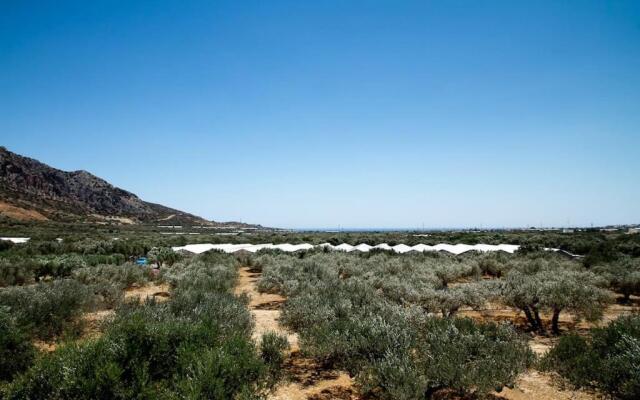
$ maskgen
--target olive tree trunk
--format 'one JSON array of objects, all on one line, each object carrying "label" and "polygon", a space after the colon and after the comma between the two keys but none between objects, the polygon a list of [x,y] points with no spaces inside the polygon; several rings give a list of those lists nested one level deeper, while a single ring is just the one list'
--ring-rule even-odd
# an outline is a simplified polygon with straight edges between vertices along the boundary
[{"label": "olive tree trunk", "polygon": [[561,309],[554,308],[553,312],[552,321],[552,330],[553,334],[557,335],[560,333],[559,326],[559,317],[561,310]]}]

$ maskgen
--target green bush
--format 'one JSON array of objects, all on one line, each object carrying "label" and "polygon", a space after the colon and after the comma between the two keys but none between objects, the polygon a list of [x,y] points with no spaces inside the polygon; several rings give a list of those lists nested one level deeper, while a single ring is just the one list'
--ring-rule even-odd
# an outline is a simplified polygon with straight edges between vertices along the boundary
[{"label": "green bush", "polygon": [[[175,288],[169,301],[161,303],[154,301],[123,303],[101,337],[97,339],[65,345],[38,360],[35,365],[6,386],[4,395],[6,399],[91,399],[98,398],[121,399],[178,399],[191,398],[224,399],[257,399],[270,388],[277,377],[273,370],[282,357],[282,343],[275,338],[266,339],[260,352],[251,339],[253,323],[244,298],[235,297],[229,291],[235,277],[235,260],[227,256],[206,255],[188,260],[168,271]],[[194,274],[207,282],[191,282]]]},{"label": "green bush", "polygon": [[152,279],[149,268],[143,267],[129,263],[119,265],[100,265],[96,266],[79,268],[73,271],[72,277],[77,280],[85,284],[93,284],[105,282],[116,284],[124,288],[128,288],[136,284],[143,285]]},{"label": "green bush", "polygon": [[256,356],[255,349],[252,342],[236,337],[222,343],[220,347],[201,350],[190,349],[179,355],[179,361],[181,369],[181,375],[178,381],[176,391],[180,398],[224,400],[237,398],[242,399],[255,398],[269,386],[266,372],[267,368],[261,359]]},{"label": "green bush", "polygon": [[29,338],[16,324],[7,309],[0,307],[0,381],[5,381],[9,380],[16,374],[23,371],[29,367],[33,361],[36,351]]},{"label": "green bush", "polygon": [[266,367],[259,357],[252,342],[244,337],[231,337],[221,342],[206,325],[164,316],[159,321],[144,313],[130,313],[116,321],[104,336],[94,341],[64,346],[50,355],[39,360],[35,366],[8,386],[5,395],[5,399],[83,399],[106,398],[119,399],[168,397],[177,398],[195,398],[230,399],[239,394],[259,391],[266,374]]},{"label": "green bush", "polygon": [[260,343],[260,357],[266,365],[271,375],[276,379],[282,375],[282,367],[284,362],[285,356],[284,352],[289,349],[289,344],[287,338],[274,332],[268,332],[263,334]]},{"label": "green bush", "polygon": [[0,258],[0,287],[18,285],[22,285],[34,282],[34,269],[33,265],[4,258]]},{"label": "green bush", "polygon": [[89,287],[71,279],[59,279],[51,282],[22,287],[12,287],[0,289],[0,306],[8,307],[19,326],[24,328],[31,334],[43,339],[50,338],[63,332],[66,328],[71,327],[81,313],[87,310],[94,300],[94,295]]},{"label": "green bush", "polygon": [[369,364],[358,377],[364,389],[376,393],[384,399],[417,399],[427,397],[441,389],[453,390],[462,394],[471,392],[482,395],[494,390],[500,391],[502,387],[513,385],[518,374],[526,369],[533,362],[533,355],[526,342],[509,327],[492,324],[477,324],[469,319],[449,319],[429,318],[417,330],[416,345],[407,351],[399,351],[395,349],[386,356]]},{"label": "green bush", "polygon": [[595,328],[591,330],[590,341],[573,334],[563,336],[540,363],[544,369],[556,371],[574,385],[578,387],[591,387],[601,390],[621,399],[640,399],[640,315],[621,317],[604,328]]},{"label": "green bush", "polygon": [[188,259],[163,268],[161,271],[161,277],[177,290],[186,289],[193,289],[201,291],[216,291],[221,292],[228,291],[234,286],[237,279],[237,262],[235,258],[227,254],[212,252],[207,252],[196,258]]}]

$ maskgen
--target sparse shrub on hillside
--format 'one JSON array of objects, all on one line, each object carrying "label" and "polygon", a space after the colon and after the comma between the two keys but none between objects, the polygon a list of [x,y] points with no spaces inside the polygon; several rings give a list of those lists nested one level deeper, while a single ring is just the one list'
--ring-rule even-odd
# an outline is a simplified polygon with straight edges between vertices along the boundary
[{"label": "sparse shrub on hillside", "polygon": [[578,387],[592,387],[601,390],[621,399],[640,399],[640,316],[636,314],[632,316],[622,316],[604,328],[592,328],[589,340],[575,334],[571,334],[561,337],[557,345],[552,348],[542,361],[542,366],[546,369],[556,371],[574,385]]},{"label": "sparse shrub on hillside", "polygon": [[0,382],[10,380],[15,375],[23,371],[29,367],[35,358],[36,351],[27,334],[18,326],[8,310],[4,307],[0,307]]},{"label": "sparse shrub on hillside", "polygon": [[59,279],[51,282],[22,287],[12,287],[0,289],[0,306],[8,307],[11,313],[16,319],[17,324],[25,329],[33,335],[45,339],[60,334],[66,327],[70,327],[75,321],[77,317],[91,305],[94,299],[93,294],[89,287],[71,279]]}]

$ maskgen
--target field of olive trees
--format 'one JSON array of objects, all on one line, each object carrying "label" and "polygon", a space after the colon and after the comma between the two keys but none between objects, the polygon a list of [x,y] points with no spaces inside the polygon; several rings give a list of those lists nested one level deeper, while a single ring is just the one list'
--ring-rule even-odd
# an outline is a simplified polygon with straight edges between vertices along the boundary
[{"label": "field of olive trees", "polygon": [[[289,253],[272,250],[233,255],[211,252],[198,255],[176,253],[170,248],[195,239],[149,232],[97,230],[78,233],[22,232],[33,239],[23,244],[0,243],[0,399],[281,399],[295,398],[322,399],[563,398],[596,398],[601,395],[630,400],[640,397],[640,299],[640,239],[630,235],[606,235],[596,232],[567,236],[538,233],[437,233],[427,238],[404,233],[301,234],[263,233],[233,238],[238,243],[398,243],[430,242],[467,243],[516,243],[522,246],[516,254],[471,252],[456,256],[442,253],[397,253],[381,250],[355,254],[319,249]],[[538,396],[541,386],[527,387],[529,397],[509,397],[531,378],[543,377],[551,395]],[[540,249],[555,246],[586,256],[575,259]],[[139,256],[147,256],[147,266],[134,263]],[[335,383],[343,385],[342,392],[326,386]],[[309,384],[318,377],[325,379],[320,386]],[[239,286],[251,288],[251,294],[238,291]],[[286,389],[293,386],[299,389],[294,396]]]},{"label": "field of olive trees", "polygon": [[[246,307],[247,298],[234,296],[231,291],[236,281],[238,263],[234,257],[215,253],[184,259],[168,251],[152,251],[148,254],[164,254],[164,266],[155,274],[149,267],[120,262],[123,255],[115,256],[115,263],[91,265],[95,255],[72,254],[53,256],[22,257],[9,253],[1,265],[4,287],[0,289],[0,399],[131,399],[135,398],[244,399],[262,398],[276,382],[286,341],[268,332],[257,343],[252,340],[253,319]],[[141,298],[128,295],[147,288],[166,291]],[[95,316],[101,317],[97,327],[86,326]]]},{"label": "field of olive trees", "polygon": [[[282,310],[281,323],[299,334],[301,351],[327,365],[346,370],[354,378],[361,395],[385,399],[418,399],[453,393],[460,396],[482,396],[499,393],[505,387],[513,387],[518,376],[527,370],[553,371],[573,386],[604,392],[615,397],[630,399],[640,396],[640,377],[637,366],[640,361],[640,319],[637,314],[621,318],[607,327],[579,332],[579,324],[607,326],[602,321],[603,316],[615,302],[629,305],[624,309],[631,314],[640,292],[640,260],[624,257],[616,261],[588,268],[583,263],[545,252],[512,255],[500,254],[475,254],[455,257],[441,254],[414,254],[400,255],[382,252],[363,254],[331,252],[311,252],[297,255],[271,254],[257,255],[251,262],[263,271],[259,286],[262,292],[279,293],[287,298]],[[549,338],[556,345],[545,355],[537,358],[528,345],[537,338]],[[492,321],[491,308],[510,310],[511,318]]]}]

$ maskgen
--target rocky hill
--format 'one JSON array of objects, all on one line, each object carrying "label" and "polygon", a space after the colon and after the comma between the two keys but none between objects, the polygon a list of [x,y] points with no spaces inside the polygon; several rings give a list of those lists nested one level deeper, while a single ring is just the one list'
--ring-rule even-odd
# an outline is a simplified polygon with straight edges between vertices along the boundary
[{"label": "rocky hill", "polygon": [[[34,159],[28,158],[9,151],[5,147],[0,147],[0,215],[6,218],[25,220],[79,221],[96,222],[149,223],[164,225],[183,225],[238,226],[238,223],[218,223],[181,211],[142,200],[132,193],[114,186],[102,179],[86,171],[63,171],[49,166]],[[240,224],[245,227],[253,227],[252,225]]]}]

